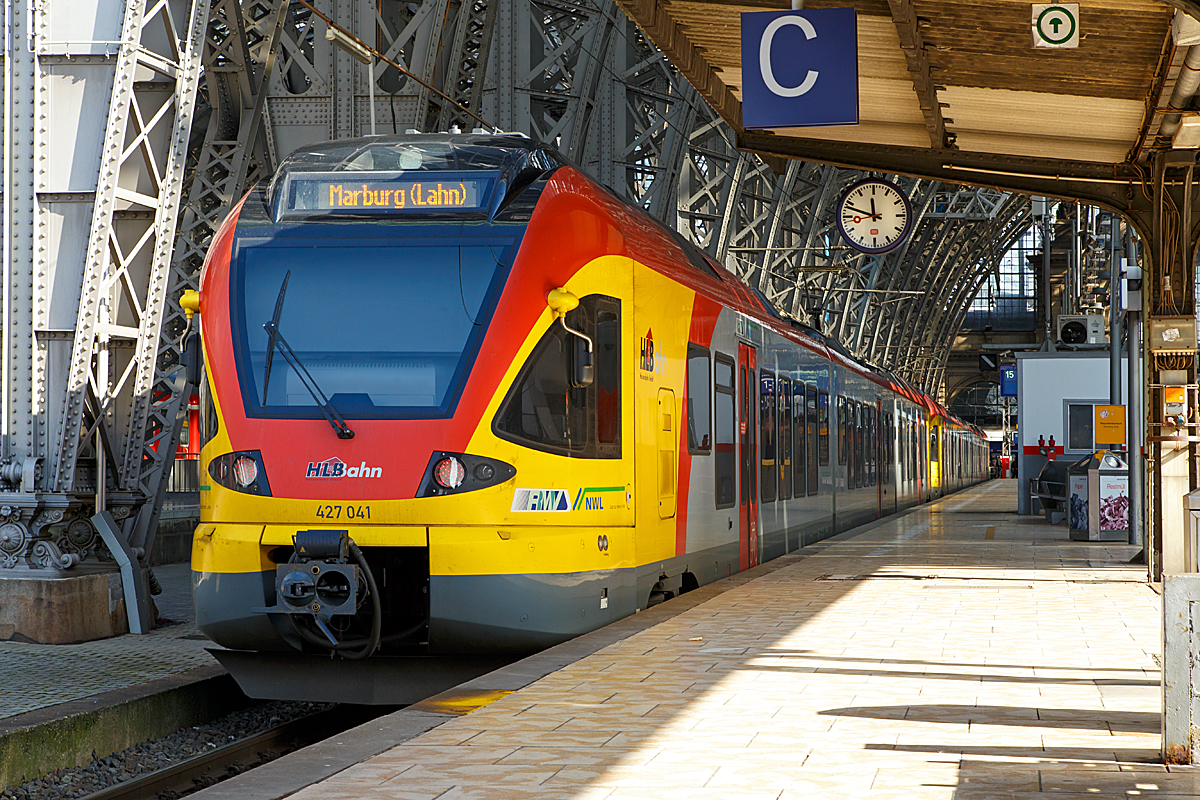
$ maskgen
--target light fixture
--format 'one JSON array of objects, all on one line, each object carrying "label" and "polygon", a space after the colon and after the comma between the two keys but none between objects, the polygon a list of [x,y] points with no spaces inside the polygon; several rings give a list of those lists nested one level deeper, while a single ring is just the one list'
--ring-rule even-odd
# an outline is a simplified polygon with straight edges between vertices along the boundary
[{"label": "light fixture", "polygon": [[331,24],[327,24],[325,38],[360,62],[367,67],[367,82],[369,93],[369,103],[371,130],[370,136],[376,137],[375,92],[374,59],[375,55],[370,49],[340,29],[335,27]]},{"label": "light fixture", "polygon": [[324,37],[365,65],[371,65],[374,56],[363,44],[336,28],[328,25]]}]

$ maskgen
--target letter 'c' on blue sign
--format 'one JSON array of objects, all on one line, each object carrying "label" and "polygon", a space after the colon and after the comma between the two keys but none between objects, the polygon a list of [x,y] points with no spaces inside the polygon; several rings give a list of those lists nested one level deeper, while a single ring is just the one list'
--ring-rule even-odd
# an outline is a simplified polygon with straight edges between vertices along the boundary
[{"label": "letter 'c' on blue sign", "polygon": [[818,35],[811,22],[803,17],[790,15],[777,17],[768,24],[762,36],[759,51],[759,58],[761,74],[765,84],[771,92],[782,97],[797,97],[805,94],[813,88],[819,76],[819,71],[809,69],[804,79],[798,86],[791,88],[781,85],[775,77],[771,62],[771,46],[776,33],[782,26],[793,25],[800,28],[808,41],[813,39]]},{"label": "letter 'c' on blue sign", "polygon": [[741,13],[742,123],[746,129],[757,129],[858,124],[858,88],[857,18],[854,7],[797,11],[787,10]]}]

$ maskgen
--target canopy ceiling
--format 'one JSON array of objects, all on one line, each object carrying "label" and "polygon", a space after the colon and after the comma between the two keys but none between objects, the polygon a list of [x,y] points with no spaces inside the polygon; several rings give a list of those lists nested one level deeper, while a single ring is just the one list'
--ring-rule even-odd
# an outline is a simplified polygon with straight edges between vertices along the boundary
[{"label": "canopy ceiling", "polygon": [[1176,48],[1170,34],[1176,7],[1200,18],[1200,3],[1181,0],[1172,4],[1155,0],[1093,0],[1081,2],[1079,49],[1044,49],[1032,47],[1030,2],[1023,0],[809,0],[806,9],[854,6],[858,15],[860,125],[747,132],[741,124],[740,14],[745,11],[787,9],[781,0],[617,0],[738,134],[739,147],[757,152],[956,181],[980,183],[1045,194],[1089,198],[1117,206],[1146,173],[1143,167],[1157,150],[1170,147],[1170,140],[1155,141],[1187,48]]}]

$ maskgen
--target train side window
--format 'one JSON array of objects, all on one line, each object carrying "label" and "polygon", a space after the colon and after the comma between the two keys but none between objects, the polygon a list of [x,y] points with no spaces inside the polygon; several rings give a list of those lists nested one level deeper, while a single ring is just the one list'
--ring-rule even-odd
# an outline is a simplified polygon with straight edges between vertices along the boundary
[{"label": "train side window", "polygon": [[856,404],[855,427],[856,460],[858,468],[857,481],[856,486],[861,487],[869,485],[867,470],[867,409],[863,404]]},{"label": "train side window", "polygon": [[887,472],[886,479],[889,483],[893,481],[894,477],[893,472],[895,470],[896,448],[896,416],[888,411],[888,436],[886,449],[888,454]]},{"label": "train side window", "polygon": [[873,486],[876,482],[876,446],[877,442],[876,417],[876,410],[874,406],[863,404],[862,409],[863,414],[864,444],[864,461],[865,467],[863,481],[863,486]]},{"label": "train side window", "polygon": [[838,395],[837,403],[838,445],[838,465],[847,465],[848,445],[848,426],[846,401],[844,397]]},{"label": "train side window", "polygon": [[809,385],[806,390],[807,404],[807,459],[808,463],[807,488],[807,494],[811,496],[817,494],[819,485],[818,456],[818,420],[817,391],[815,385]]},{"label": "train side window", "polygon": [[830,462],[829,427],[830,423],[829,416],[829,392],[820,389],[818,396],[819,453],[819,466],[828,466]]},{"label": "train side window", "polygon": [[850,401],[850,407],[849,422],[851,430],[851,447],[850,458],[853,480],[852,487],[861,488],[862,484],[861,472],[862,458],[862,418],[860,406],[855,401]]},{"label": "train side window", "polygon": [[619,306],[610,301],[598,301],[596,315],[596,343],[597,351],[595,380],[593,386],[596,402],[596,433],[601,457],[620,457],[621,403],[621,338]]},{"label": "train side window", "polygon": [[810,454],[808,418],[806,396],[806,388],[804,384],[795,381],[793,396],[793,437],[794,443],[793,474],[794,496],[798,498],[806,496]]},{"label": "train side window", "polygon": [[877,485],[880,479],[880,445],[881,439],[880,412],[876,406],[872,405],[867,407],[869,422],[871,472],[870,470],[871,485]]},{"label": "train side window", "polygon": [[708,455],[712,449],[710,395],[711,390],[710,371],[710,356],[707,349],[689,343],[688,350],[687,375],[687,428],[689,452],[695,455]]},{"label": "train side window", "polygon": [[938,428],[935,426],[930,426],[929,433],[929,459],[934,462],[939,461],[938,432]]},{"label": "train side window", "polygon": [[804,497],[807,493],[808,459],[809,461],[806,389],[804,384],[796,380],[793,384],[792,426],[793,442],[792,474],[793,478],[793,496],[797,498]]},{"label": "train side window", "polygon": [[779,466],[778,471],[778,496],[780,500],[790,499],[792,495],[793,448],[792,443],[792,385],[789,379],[778,377],[778,400],[777,407],[779,436],[777,448]]},{"label": "train side window", "polygon": [[212,395],[212,390],[207,377],[207,371],[205,371],[201,380],[199,389],[200,407],[201,446],[205,445],[216,436],[220,428],[220,421]]},{"label": "train side window", "polygon": [[714,360],[714,437],[715,453],[714,464],[715,486],[715,503],[717,508],[732,507],[736,501],[736,434],[735,367],[732,358],[716,352]]},{"label": "train side window", "polygon": [[868,455],[870,466],[868,474],[870,485],[875,486],[879,481],[880,458],[879,453],[880,431],[878,407],[870,405],[865,407],[868,420],[867,432],[868,436]]},{"label": "train side window", "polygon": [[573,362],[577,352],[576,337],[559,325],[552,325],[542,336],[509,392],[493,422],[493,431],[502,438],[546,452],[584,458],[621,458],[620,425],[620,305],[617,299],[598,295],[583,297],[578,308],[568,313],[566,321],[571,328],[590,333],[596,343],[595,365],[596,377],[588,387],[572,386]]},{"label": "train side window", "polygon": [[765,370],[760,370],[760,470],[761,500],[765,502],[775,501],[776,497],[776,446],[777,442],[776,423],[775,375]]}]

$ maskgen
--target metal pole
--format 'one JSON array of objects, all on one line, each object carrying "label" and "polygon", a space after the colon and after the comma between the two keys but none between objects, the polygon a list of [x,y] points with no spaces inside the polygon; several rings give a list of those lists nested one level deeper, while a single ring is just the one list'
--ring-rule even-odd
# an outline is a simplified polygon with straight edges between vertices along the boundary
[{"label": "metal pole", "polygon": [[1042,221],[1043,270],[1042,283],[1042,289],[1044,300],[1044,341],[1041,349],[1045,351],[1056,352],[1052,336],[1052,298],[1050,274],[1051,225],[1049,199],[1047,199]]},{"label": "metal pole", "polygon": [[371,62],[366,65],[369,94],[371,133],[372,137],[376,136],[376,115],[373,71],[374,67],[374,57],[372,57]]},{"label": "metal pole", "polygon": [[5,455],[9,455],[9,426],[10,378],[10,341],[12,337],[10,292],[13,254],[12,229],[12,206],[15,182],[12,168],[14,126],[15,118],[13,104],[13,73],[16,68],[15,49],[13,42],[15,33],[11,18],[17,7],[15,3],[4,8],[4,74],[3,79],[4,109],[2,138],[3,142],[2,233],[2,267],[0,271],[0,278],[3,282],[2,297],[0,301],[0,324],[3,330],[3,351],[0,356],[0,443]]},{"label": "metal pole", "polygon": [[[1120,267],[1121,259],[1116,256],[1117,220],[1116,216],[1110,216],[1109,299],[1110,326],[1110,396],[1109,400],[1111,405],[1120,405],[1122,401],[1121,349],[1123,334],[1121,316],[1120,287]],[[1134,384],[1130,383],[1130,394]]]},{"label": "metal pole", "polygon": [[[1144,528],[1141,521],[1144,507],[1143,446],[1144,419],[1141,404],[1143,388],[1141,356],[1141,323],[1139,310],[1131,307],[1127,313],[1128,382],[1127,435],[1128,443],[1130,523],[1129,544],[1145,548]],[[1137,242],[1132,232],[1127,229],[1125,242],[1128,264],[1134,267],[1137,263]]]}]

